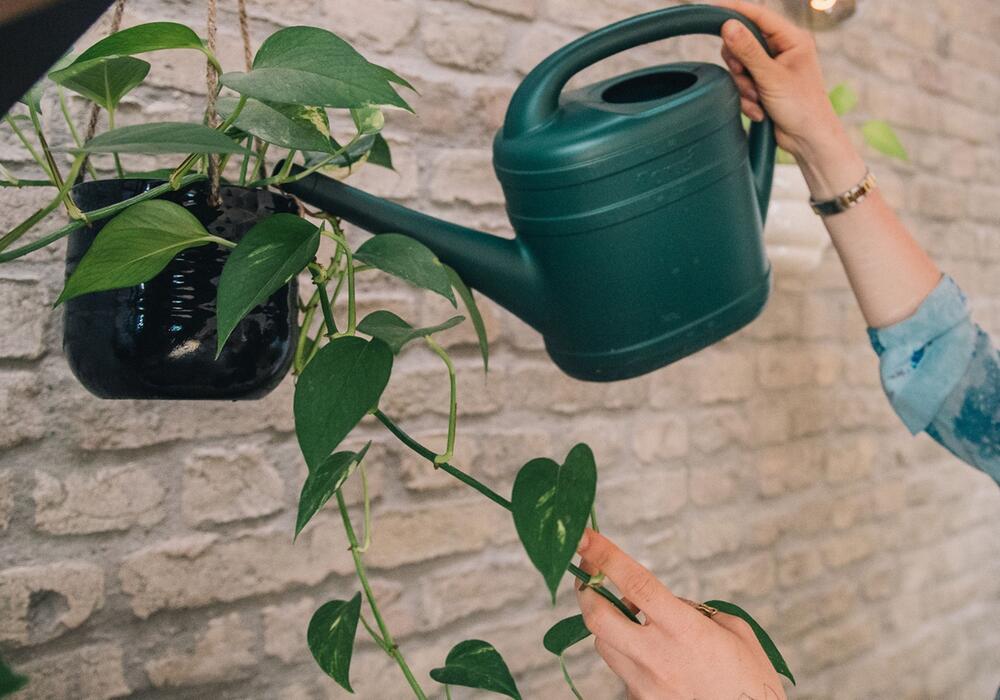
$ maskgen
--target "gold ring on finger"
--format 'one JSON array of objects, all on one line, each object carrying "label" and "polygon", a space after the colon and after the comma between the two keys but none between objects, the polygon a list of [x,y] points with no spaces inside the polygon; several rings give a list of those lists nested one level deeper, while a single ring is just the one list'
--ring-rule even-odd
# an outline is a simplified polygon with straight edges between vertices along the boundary
[{"label": "gold ring on finger", "polygon": [[700,603],[684,598],[678,598],[683,602],[689,605],[707,617],[711,618],[715,616],[719,611],[715,608],[704,603]]}]

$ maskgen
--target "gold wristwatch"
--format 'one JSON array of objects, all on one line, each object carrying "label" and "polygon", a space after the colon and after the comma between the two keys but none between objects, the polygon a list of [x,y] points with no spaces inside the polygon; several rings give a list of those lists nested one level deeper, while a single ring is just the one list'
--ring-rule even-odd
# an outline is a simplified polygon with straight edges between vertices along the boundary
[{"label": "gold wristwatch", "polygon": [[831,199],[821,202],[811,199],[810,204],[815,213],[824,217],[841,213],[855,206],[871,193],[877,186],[877,181],[870,169],[866,169],[865,177],[859,184],[847,191]]}]

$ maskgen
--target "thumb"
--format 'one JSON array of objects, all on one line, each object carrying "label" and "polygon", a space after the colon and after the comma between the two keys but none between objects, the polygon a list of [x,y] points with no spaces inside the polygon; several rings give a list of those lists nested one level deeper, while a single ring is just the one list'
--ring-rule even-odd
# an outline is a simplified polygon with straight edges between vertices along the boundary
[{"label": "thumb", "polygon": [[766,73],[773,64],[773,60],[765,48],[745,25],[738,20],[728,20],[722,28],[722,39],[730,51],[751,73],[755,79],[760,79],[762,73]]}]

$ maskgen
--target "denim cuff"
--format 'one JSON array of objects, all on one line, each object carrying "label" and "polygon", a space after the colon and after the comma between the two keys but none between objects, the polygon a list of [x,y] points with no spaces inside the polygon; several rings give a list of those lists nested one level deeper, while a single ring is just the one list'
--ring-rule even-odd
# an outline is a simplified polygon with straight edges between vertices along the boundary
[{"label": "denim cuff", "polygon": [[922,431],[932,423],[947,398],[964,376],[975,347],[975,328],[971,322],[964,295],[951,277],[945,276],[909,318],[882,329],[867,329],[873,346],[880,357],[882,385],[895,411],[913,435]]}]

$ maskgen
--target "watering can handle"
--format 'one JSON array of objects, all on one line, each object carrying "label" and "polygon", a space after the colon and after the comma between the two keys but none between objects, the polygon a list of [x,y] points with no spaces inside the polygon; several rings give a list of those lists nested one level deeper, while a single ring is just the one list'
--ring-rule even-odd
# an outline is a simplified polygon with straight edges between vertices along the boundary
[{"label": "watering can handle", "polygon": [[[557,112],[562,89],[574,75],[597,62],[620,52],[648,43],[674,37],[695,34],[720,35],[722,27],[730,18],[740,21],[749,28],[766,49],[768,45],[758,27],[743,15],[723,8],[705,5],[688,5],[654,11],[628,19],[587,34],[552,54],[528,74],[513,96],[508,109],[503,130],[506,137],[515,137],[542,125]],[[776,144],[773,121],[766,116],[764,121],[752,124],[749,136],[749,153],[762,221],[766,217],[772,182]]]}]

